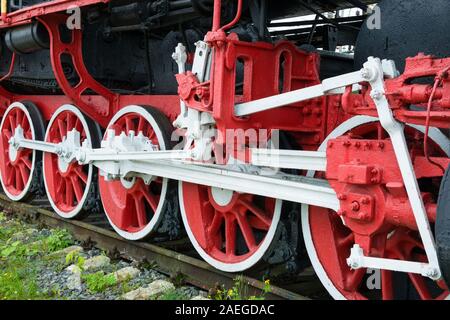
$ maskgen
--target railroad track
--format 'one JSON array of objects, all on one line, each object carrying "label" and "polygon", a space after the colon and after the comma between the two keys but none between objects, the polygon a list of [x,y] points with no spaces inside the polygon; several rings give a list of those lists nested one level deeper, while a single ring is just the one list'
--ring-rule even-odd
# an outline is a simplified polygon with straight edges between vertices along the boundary
[{"label": "railroad track", "polygon": [[[103,214],[93,215],[82,221],[76,220],[67,220],[63,219],[48,209],[49,205],[45,200],[34,200],[30,204],[10,201],[5,195],[0,194],[0,209],[23,219],[44,224],[49,227],[55,227],[64,228],[70,231],[76,239],[86,244],[93,244],[97,247],[110,253],[114,256],[141,261],[147,261],[155,264],[157,270],[168,275],[184,274],[186,282],[203,289],[207,290],[219,284],[229,287],[233,286],[236,274],[221,272],[202,261],[185,253],[191,250],[187,244],[181,241],[172,241],[161,246],[146,242],[132,242],[124,239],[111,230]],[[309,300],[310,298],[306,296],[277,286],[271,285],[271,292],[267,294],[267,299]],[[263,282],[248,276],[244,276],[243,280],[249,284],[249,293],[260,293],[264,286]]]}]

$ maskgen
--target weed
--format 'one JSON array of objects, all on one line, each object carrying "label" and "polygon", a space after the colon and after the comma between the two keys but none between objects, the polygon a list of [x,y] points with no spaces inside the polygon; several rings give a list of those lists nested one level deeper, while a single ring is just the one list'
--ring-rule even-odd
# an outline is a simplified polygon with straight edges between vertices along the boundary
[{"label": "weed", "polygon": [[82,278],[86,283],[88,290],[92,292],[102,292],[109,287],[113,286],[117,284],[117,280],[114,275],[110,274],[106,275],[101,271],[98,271],[98,272],[90,274],[84,274],[83,273]]},{"label": "weed", "polygon": [[77,252],[76,251],[72,251],[67,254],[65,258],[65,264],[68,265],[74,264],[80,268],[82,270],[86,259]]},{"label": "weed", "polygon": [[52,252],[63,249],[67,247],[73,243],[72,237],[71,236],[67,230],[63,229],[54,229],[53,231],[52,229],[50,236],[48,236],[45,240],[48,252]]},{"label": "weed", "polygon": [[171,289],[173,290],[169,290],[162,294],[158,299],[159,300],[187,300],[187,296],[183,293],[176,290],[177,289]]},{"label": "weed", "polygon": [[268,279],[264,281],[264,286],[260,295],[249,295],[249,283],[245,281],[243,276],[239,274],[234,280],[234,285],[231,289],[226,289],[224,285],[219,286],[215,289],[209,297],[215,300],[264,300],[267,293],[271,292],[270,282]]},{"label": "weed", "polygon": [[171,282],[176,286],[174,287],[179,287],[185,284],[186,282],[186,277],[183,273],[179,272],[176,273],[176,274],[171,277]]}]

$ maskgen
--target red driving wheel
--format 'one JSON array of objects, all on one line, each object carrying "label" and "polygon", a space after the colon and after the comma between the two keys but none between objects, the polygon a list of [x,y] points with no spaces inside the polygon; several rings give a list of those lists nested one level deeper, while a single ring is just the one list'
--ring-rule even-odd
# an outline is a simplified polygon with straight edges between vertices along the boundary
[{"label": "red driving wheel", "polygon": [[[167,205],[169,190],[169,180],[161,177],[152,177],[151,181],[147,183],[139,177],[124,178],[108,181],[101,175],[99,181],[99,189],[104,210],[113,228],[123,237],[130,240],[137,240],[148,236],[157,229],[168,209]],[[144,136],[150,139],[152,144],[163,150],[170,147],[170,125],[167,119],[153,107],[129,106],[122,109],[114,116],[107,129],[113,129],[118,136],[123,132],[128,135],[133,131],[137,136],[141,131]]]},{"label": "red driving wheel", "polygon": [[276,233],[281,211],[282,200],[247,194],[243,194],[224,189],[204,186],[190,183],[180,182],[180,206],[184,224],[192,243],[198,252],[208,263],[221,270],[235,272],[248,269],[260,261],[271,245]]},{"label": "red driving wheel", "polygon": [[0,140],[0,180],[5,194],[12,200],[17,201],[29,199],[41,187],[38,167],[39,169],[42,157],[41,153],[30,149],[20,148],[17,149],[8,142],[15,133],[17,128],[22,128],[25,139],[31,139],[42,140],[44,135],[44,125],[42,117],[36,106],[28,102],[14,102],[6,111],[3,117],[0,125],[0,129],[2,136]]},{"label": "red driving wheel", "polygon": [[[50,203],[57,214],[64,218],[78,218],[90,212],[95,204],[95,197],[94,178],[96,171],[95,167],[91,164],[87,165],[81,165],[75,160],[70,162],[66,161],[65,158],[52,153],[44,153],[43,160],[44,181],[47,194]],[[58,144],[67,139],[68,133],[74,130],[80,135],[80,143],[84,142],[86,146],[98,147],[101,135],[100,128],[73,105],[64,105],[56,110],[48,124],[45,141]]]},{"label": "red driving wheel", "polygon": [[[355,242],[355,234],[343,224],[341,217],[331,210],[314,206],[302,205],[302,224],[306,247],[313,266],[319,278],[332,297],[336,299],[413,299],[446,299],[450,294],[443,281],[436,282],[417,274],[363,269],[351,270],[346,261]],[[383,248],[373,248],[384,253],[384,258],[422,262],[426,262],[426,256],[418,232],[402,227],[395,227],[388,235]],[[328,138],[333,138],[350,133],[355,137],[382,139],[386,137],[379,123],[371,117],[354,117],[341,125]],[[434,143],[434,152],[441,152],[440,147],[440,134],[437,130],[430,133],[430,138]],[[408,126],[406,132],[412,134],[419,131]],[[373,276],[379,276],[378,280],[374,280]],[[327,146],[325,141],[321,146]],[[377,282],[380,286],[373,285]]]}]

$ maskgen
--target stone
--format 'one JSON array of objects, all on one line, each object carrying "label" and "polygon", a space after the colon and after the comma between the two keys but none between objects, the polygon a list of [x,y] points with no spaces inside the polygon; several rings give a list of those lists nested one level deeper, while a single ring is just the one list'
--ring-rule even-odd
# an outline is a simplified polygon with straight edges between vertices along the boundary
[{"label": "stone", "polygon": [[85,270],[91,270],[100,269],[110,264],[110,258],[106,256],[102,255],[99,255],[88,259],[84,261],[83,268]]},{"label": "stone", "polygon": [[13,235],[12,236],[10,239],[11,242],[20,241],[21,241],[25,240],[26,236],[22,231],[18,231],[20,232],[17,232]]},{"label": "stone", "polygon": [[66,285],[68,289],[73,290],[81,291],[82,290],[81,277],[81,269],[76,265],[70,265],[70,266],[66,268],[66,271],[70,273],[66,281]]},{"label": "stone", "polygon": [[148,285],[147,287],[141,287],[135,290],[128,292],[121,297],[126,300],[146,300],[151,298],[162,294],[167,291],[175,289],[175,286],[171,283],[167,281],[163,280],[156,280]]},{"label": "stone", "polygon": [[111,273],[116,279],[118,283],[123,282],[129,280],[130,280],[136,277],[140,274],[140,270],[134,267],[125,267],[121,269],[120,269],[115,272]]},{"label": "stone", "polygon": [[25,232],[27,235],[34,236],[38,234],[40,232],[36,229],[34,228],[28,228],[30,229],[26,229]]},{"label": "stone", "polygon": [[83,248],[80,246],[79,246],[73,245],[75,246],[70,246],[66,248],[59,250],[49,254],[49,256],[60,256],[64,257],[69,254],[74,254],[83,252]]},{"label": "stone", "polygon": [[194,297],[189,300],[212,300],[208,298],[201,295],[198,295]]}]

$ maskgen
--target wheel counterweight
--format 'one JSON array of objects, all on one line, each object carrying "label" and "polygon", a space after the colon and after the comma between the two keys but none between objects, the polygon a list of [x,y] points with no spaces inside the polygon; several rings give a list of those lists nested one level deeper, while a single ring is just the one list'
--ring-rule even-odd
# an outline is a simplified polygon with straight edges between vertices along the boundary
[{"label": "wheel counterweight", "polygon": [[0,128],[2,135],[0,141],[1,145],[0,160],[0,180],[4,191],[9,198],[15,201],[28,200],[36,194],[41,188],[40,168],[42,157],[41,152],[23,148],[16,148],[8,142],[14,134],[17,128],[21,128],[25,138],[42,140],[44,135],[44,123],[41,115],[37,107],[33,104],[29,102],[14,102],[6,111],[1,121]]}]

